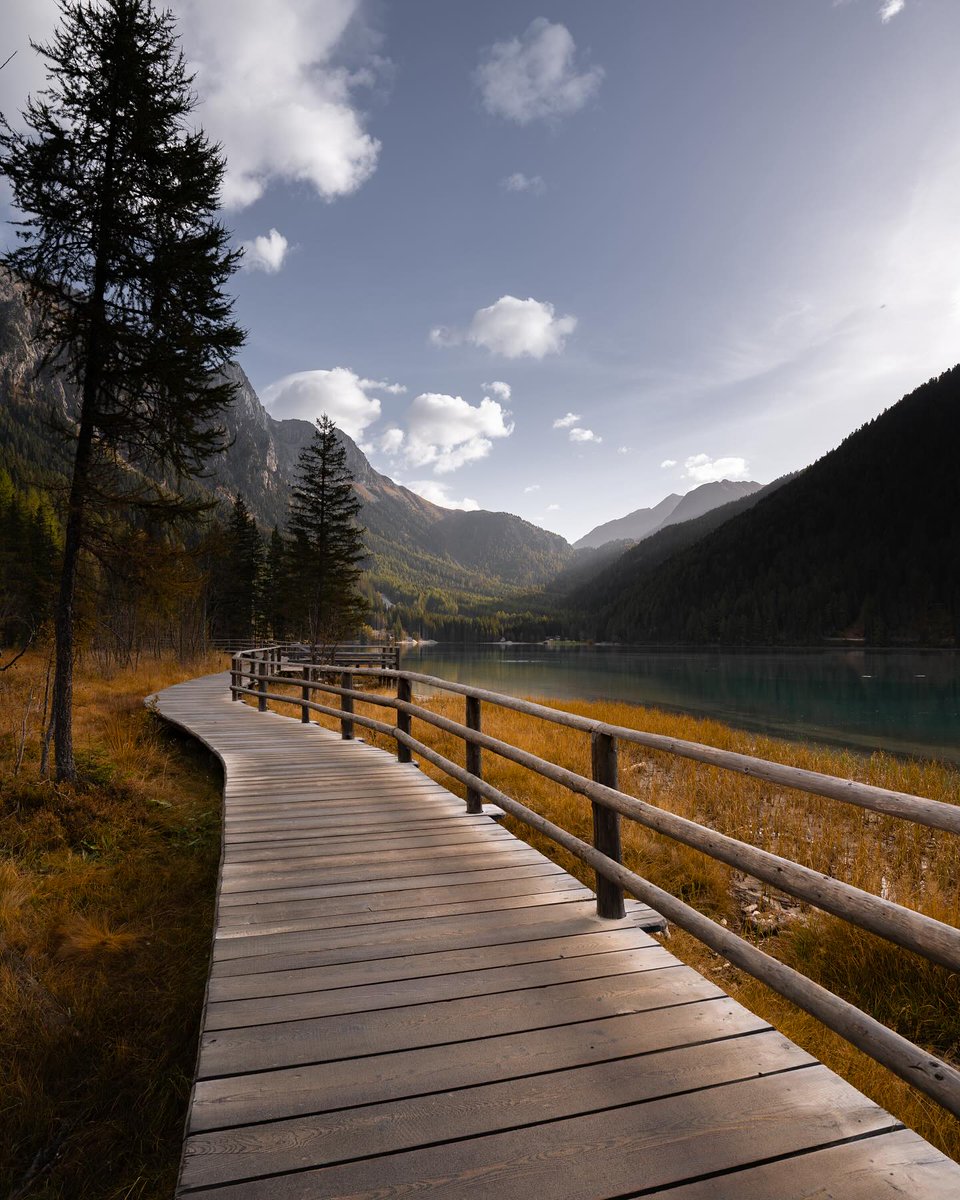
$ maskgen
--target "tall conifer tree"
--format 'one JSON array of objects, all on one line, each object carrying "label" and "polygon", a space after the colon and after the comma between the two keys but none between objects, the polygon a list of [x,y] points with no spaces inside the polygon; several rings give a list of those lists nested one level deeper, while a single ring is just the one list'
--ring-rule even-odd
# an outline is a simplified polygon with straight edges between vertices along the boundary
[{"label": "tall conifer tree", "polygon": [[190,516],[200,508],[179,495],[181,480],[200,471],[208,455],[224,444],[216,419],[235,391],[216,374],[242,343],[243,333],[231,320],[231,302],[222,291],[239,257],[228,248],[228,234],[215,219],[224,164],[221,153],[188,120],[195,101],[169,13],[157,13],[151,0],[61,0],[61,23],[50,44],[33,47],[47,62],[47,89],[27,102],[22,133],[0,118],[0,172],[8,177],[20,212],[19,247],[3,257],[7,266],[29,286],[47,359],[76,386],[75,451],[67,510],[61,580],[55,617],[56,667],[53,708],[58,779],[76,778],[72,741],[72,679],[75,599],[81,555],[97,545],[100,515],[141,505],[155,516]]},{"label": "tall conifer tree", "polygon": [[333,644],[358,630],[367,607],[359,589],[360,564],[365,555],[362,527],[358,523],[360,504],[347,468],[345,451],[333,422],[325,413],[318,421],[312,440],[301,452],[298,463],[298,479],[292,494],[289,523],[289,603],[292,616],[313,645]]}]

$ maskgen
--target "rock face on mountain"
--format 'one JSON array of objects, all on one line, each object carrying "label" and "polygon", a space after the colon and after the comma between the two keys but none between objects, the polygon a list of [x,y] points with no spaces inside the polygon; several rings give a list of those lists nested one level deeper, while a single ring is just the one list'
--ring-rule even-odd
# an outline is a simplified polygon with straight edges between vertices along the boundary
[{"label": "rock face on mountain", "polygon": [[[352,439],[341,433],[347,464],[361,500],[373,585],[392,600],[412,600],[434,589],[475,598],[496,598],[541,584],[561,570],[573,553],[566,540],[508,513],[462,512],[439,507],[376,471]],[[55,372],[39,371],[32,319],[24,303],[23,289],[0,271],[0,446],[5,464],[25,481],[50,485],[69,469],[69,445],[55,430],[70,424],[72,394]],[[230,445],[210,461],[202,485],[228,506],[239,491],[264,529],[284,524],[300,451],[310,441],[315,426],[305,420],[275,420],[265,409],[239,364],[231,364],[225,373],[238,385],[235,400],[221,418]]]},{"label": "rock face on mountain", "polygon": [[[466,512],[441,508],[376,471],[350,436],[338,432],[346,453],[346,462],[363,505],[360,518],[366,528],[375,585],[392,600],[409,599],[432,587],[463,592],[476,596],[534,586],[552,577],[573,554],[566,540],[508,513]],[[241,367],[232,363],[228,373],[238,385],[237,398],[224,420],[232,444],[211,466],[217,492],[226,500],[241,492],[250,509],[264,525],[283,524],[300,451],[312,437],[314,425],[297,419],[276,420],[265,410]]]},{"label": "rock face on mountain", "polygon": [[596,527],[573,544],[575,550],[600,547],[610,542],[626,541],[636,543],[671,525],[695,519],[714,509],[733,501],[751,495],[765,486],[751,481],[722,480],[701,485],[682,496],[671,494],[654,507],[640,509]]}]

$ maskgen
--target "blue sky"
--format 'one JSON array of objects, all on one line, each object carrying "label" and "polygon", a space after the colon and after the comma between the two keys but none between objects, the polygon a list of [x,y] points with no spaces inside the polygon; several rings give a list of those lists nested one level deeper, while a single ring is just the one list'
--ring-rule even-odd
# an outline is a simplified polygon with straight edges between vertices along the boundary
[{"label": "blue sky", "polygon": [[[440,502],[510,510],[574,540],[594,525],[716,477],[770,479],[811,462],[907,391],[960,359],[960,104],[955,83],[960,13],[956,0],[624,0],[530,3],[524,0],[173,0],[202,101],[198,118],[229,154],[224,217],[248,256],[234,283],[238,315],[250,334],[240,362],[275,416],[314,416],[325,409],[365,447],[375,467]],[[46,36],[54,20],[53,0],[13,0],[0,56],[19,51],[0,79],[0,108],[10,115],[40,80],[24,39]]]}]

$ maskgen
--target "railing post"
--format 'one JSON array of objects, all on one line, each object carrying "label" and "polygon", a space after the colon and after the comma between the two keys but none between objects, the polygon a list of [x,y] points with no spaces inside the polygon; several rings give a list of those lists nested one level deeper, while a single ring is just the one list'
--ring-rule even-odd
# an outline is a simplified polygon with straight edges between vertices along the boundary
[{"label": "railing post", "polygon": [[[343,740],[354,740],[354,723],[345,716],[341,720],[341,735]],[[341,711],[345,714],[354,714],[354,702],[352,696],[341,695]],[[341,687],[352,689],[352,671],[344,670],[341,674]]]},{"label": "railing post", "polygon": [[301,709],[301,723],[306,724],[310,724],[310,712],[307,706],[307,702],[311,699],[312,690],[309,686],[312,676],[312,671],[309,665],[303,663],[302,670],[302,683],[301,696],[302,700]]},{"label": "railing post", "polygon": [[[470,741],[466,741],[466,750],[465,763],[467,772],[482,780],[482,750],[480,746]],[[468,728],[477,732],[481,732],[481,701],[478,697],[467,696],[465,722]],[[466,810],[468,814],[482,814],[482,797],[479,792],[468,786],[466,794]]]},{"label": "railing post", "polygon": [[[596,802],[592,802],[593,826],[593,844],[596,849],[619,864],[622,861],[620,827],[620,814]],[[595,732],[591,736],[592,777],[594,781],[614,789],[618,789],[618,764],[616,739],[611,735]],[[622,888],[598,874],[596,876],[597,916],[610,919],[622,919],[625,913]]]},{"label": "railing post", "polygon": [[[410,681],[400,675],[397,679],[397,699],[402,702],[412,703],[412,687]],[[398,731],[409,735],[411,731],[411,719],[409,714],[398,709],[396,724]],[[410,748],[398,740],[397,747],[397,757],[399,763],[412,763],[412,754]]]},{"label": "railing post", "polygon": [[265,655],[259,662],[258,666],[259,682],[258,711],[263,712],[267,711],[267,705],[266,692],[267,688],[266,679],[268,671],[268,662]]},{"label": "railing post", "polygon": [[232,701],[240,701],[240,696],[238,689],[241,685],[240,665],[241,661],[239,655],[233,655],[231,663],[230,683],[231,695]]}]

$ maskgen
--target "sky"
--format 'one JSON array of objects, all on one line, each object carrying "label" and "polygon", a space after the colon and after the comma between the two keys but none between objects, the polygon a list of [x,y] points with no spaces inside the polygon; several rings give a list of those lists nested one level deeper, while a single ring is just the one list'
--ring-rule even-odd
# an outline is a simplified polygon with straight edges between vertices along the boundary
[{"label": "sky", "polygon": [[[171,0],[200,99],[196,119],[228,154],[222,218],[246,254],[231,285],[248,338],[240,362],[273,416],[312,419],[324,411],[357,440],[377,469],[442,505],[510,511],[574,541],[597,524],[717,478],[770,480],[811,463],[913,388],[960,361],[960,104],[956,84],[960,5],[956,0],[491,0]],[[0,49],[0,110],[12,120],[44,77],[27,39],[44,40],[57,20],[54,0],[5,0]],[[10,220],[9,191],[0,191],[0,219]]]}]

